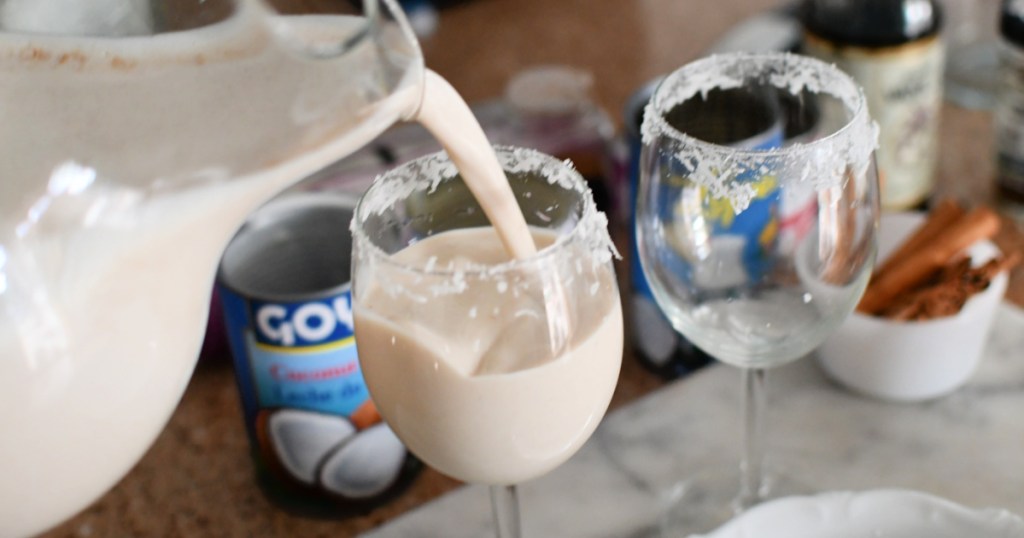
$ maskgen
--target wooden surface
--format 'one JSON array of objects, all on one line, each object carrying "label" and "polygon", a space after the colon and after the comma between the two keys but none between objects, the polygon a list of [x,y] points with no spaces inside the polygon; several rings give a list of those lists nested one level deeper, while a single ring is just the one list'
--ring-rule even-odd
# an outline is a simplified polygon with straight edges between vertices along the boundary
[{"label": "wooden surface", "polygon": [[[711,43],[734,23],[775,3],[764,0],[752,1],[682,2],[674,0],[474,0],[443,9],[437,33],[422,42],[427,65],[449,80],[470,103],[499,96],[511,74],[534,64],[565,64],[589,69],[595,76],[594,96],[617,120],[629,95],[644,82],[700,56]],[[159,439],[131,473],[103,498],[45,536],[190,536],[265,536],[342,537],[355,535],[458,486],[457,482],[426,469],[401,497],[363,516],[331,521],[295,518],[270,505],[255,484],[230,362],[227,356],[201,362],[179,407]],[[992,170],[990,119],[986,113],[945,106],[938,191],[973,204],[990,201]],[[627,351],[613,406],[621,406],[660,386],[658,379],[641,369]],[[1002,244],[1024,250],[1020,232],[1008,225],[999,239]],[[1011,293],[1018,303],[1024,303],[1023,268],[1014,277]]]}]

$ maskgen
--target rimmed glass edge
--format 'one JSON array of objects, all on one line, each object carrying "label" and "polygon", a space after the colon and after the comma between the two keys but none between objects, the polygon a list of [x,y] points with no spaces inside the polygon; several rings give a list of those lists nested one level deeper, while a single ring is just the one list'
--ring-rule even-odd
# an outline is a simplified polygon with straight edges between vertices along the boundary
[{"label": "rimmed glass edge", "polygon": [[[569,233],[560,236],[551,244],[529,257],[491,265],[473,265],[459,269],[434,268],[430,270],[398,262],[375,243],[365,232],[362,225],[370,215],[381,213],[395,202],[419,191],[436,189],[444,181],[452,180],[459,172],[443,150],[421,157],[376,177],[373,183],[357,204],[350,227],[355,248],[363,249],[374,259],[411,274],[439,277],[468,276],[489,277],[510,273],[547,260],[569,245],[578,242],[588,245],[587,250],[598,255],[600,259],[618,256],[607,230],[607,217],[597,209],[591,192],[584,179],[571,163],[532,149],[510,146],[492,145],[504,172],[537,172],[551,184],[558,184],[563,188],[581,193],[582,210],[578,220]],[[509,170],[509,160],[515,157],[527,157],[538,161],[539,166],[527,167],[520,170]],[[378,192],[392,184],[398,184],[402,194],[386,197]],[[424,177],[422,171],[429,171],[432,177]],[[376,198],[386,198],[382,202]]]},{"label": "rimmed glass edge", "polygon": [[[710,151],[726,151],[735,156],[766,159],[816,151],[821,146],[837,144],[841,140],[855,136],[851,131],[863,128],[873,128],[877,133],[877,127],[869,120],[866,97],[861,88],[853,79],[833,65],[813,58],[791,53],[749,53],[739,52],[713,55],[690,63],[676,70],[661,80],[646,107],[641,133],[644,145],[653,145],[655,136],[667,136],[683,146]],[[706,85],[692,85],[692,91],[680,92],[684,96],[670,102],[666,93],[669,89],[688,86],[683,77],[702,71],[720,75],[723,69],[714,65],[729,61],[729,66],[746,61],[759,62],[763,65],[773,62],[790,62],[824,73],[846,86],[842,95],[827,87],[810,88],[806,81],[796,85],[791,84],[789,90],[794,95],[804,89],[817,93],[825,92],[840,100],[851,114],[844,125],[825,136],[806,143],[795,143],[781,148],[749,149],[722,146],[693,137],[671,126],[664,117],[663,103],[671,108],[700,92],[720,87],[721,81],[710,80]],[[847,101],[852,94],[855,101],[853,106]]]}]

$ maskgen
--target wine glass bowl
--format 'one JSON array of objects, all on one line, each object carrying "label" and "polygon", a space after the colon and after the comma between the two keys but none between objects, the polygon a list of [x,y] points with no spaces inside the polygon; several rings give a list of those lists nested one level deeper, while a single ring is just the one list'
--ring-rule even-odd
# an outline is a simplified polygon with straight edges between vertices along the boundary
[{"label": "wine glass bowl", "polygon": [[867,285],[875,255],[878,185],[873,156],[877,135],[859,87],[840,70],[816,60],[785,53],[759,54],[737,53],[709,57],[690,64],[665,77],[645,110],[636,228],[640,260],[656,301],[679,332],[714,358],[741,368],[746,378],[747,430],[744,448],[740,496],[733,504],[743,508],[759,501],[765,493],[761,472],[761,422],[764,370],[801,358],[819,345],[852,311]]},{"label": "wine glass bowl", "polygon": [[604,215],[598,212],[583,178],[563,162],[531,150],[499,147],[495,150],[539,250],[534,256],[511,260],[477,202],[444,153],[423,157],[377,179],[360,201],[353,224],[353,287],[356,336],[363,375],[381,415],[414,454],[441,472],[464,481],[503,487],[541,476],[566,460],[589,438],[605,412],[617,381],[622,353],[622,316]]}]

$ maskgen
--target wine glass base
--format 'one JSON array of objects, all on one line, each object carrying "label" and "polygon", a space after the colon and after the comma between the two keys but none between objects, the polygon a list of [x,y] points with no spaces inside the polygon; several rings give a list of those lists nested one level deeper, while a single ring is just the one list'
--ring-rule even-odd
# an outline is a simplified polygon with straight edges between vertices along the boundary
[{"label": "wine glass base", "polygon": [[710,466],[688,478],[677,483],[663,495],[664,506],[657,527],[659,533],[653,535],[663,538],[682,538],[709,533],[745,510],[749,505],[787,496],[808,494],[812,491],[795,479],[771,469],[766,470],[759,495],[755,503],[744,502],[739,498],[740,474],[738,466],[734,463]]}]

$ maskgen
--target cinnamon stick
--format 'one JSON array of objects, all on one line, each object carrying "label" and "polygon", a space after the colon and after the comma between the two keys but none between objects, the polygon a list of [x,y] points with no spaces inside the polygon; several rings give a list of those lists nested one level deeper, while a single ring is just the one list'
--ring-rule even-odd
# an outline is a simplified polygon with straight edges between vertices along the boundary
[{"label": "cinnamon stick", "polygon": [[951,198],[945,198],[935,204],[924,223],[920,226],[894,251],[886,259],[874,272],[873,278],[877,278],[905,261],[907,257],[922,246],[940,236],[944,229],[963,216],[965,212],[962,206]]},{"label": "cinnamon stick", "polygon": [[938,276],[930,283],[909,293],[902,294],[900,298],[882,312],[883,316],[896,320],[911,321],[933,319],[957,314],[972,296],[988,288],[994,278],[1001,272],[1007,270],[1019,262],[1021,254],[1014,252],[1008,255],[993,259],[978,267],[971,267],[969,257],[959,258],[940,270]]},{"label": "cinnamon stick", "polygon": [[[820,205],[818,216],[821,232],[819,248],[830,253],[822,273],[822,280],[830,284],[841,285],[849,281],[852,267],[856,267],[860,264],[855,259],[859,254],[861,258],[870,254],[870,249],[862,248],[858,250],[855,246],[857,211],[849,205],[833,198],[834,193],[825,190],[821,195],[824,201]],[[848,170],[841,196],[845,199],[856,199],[857,182],[852,170]]]},{"label": "cinnamon stick", "polygon": [[990,238],[997,232],[1000,224],[998,216],[989,208],[979,207],[972,210],[944,228],[940,233],[922,244],[899,263],[892,266],[871,281],[858,307],[859,311],[869,314],[876,314],[888,306],[893,299],[901,293],[923,282],[958,253],[979,240]]},{"label": "cinnamon stick", "polygon": [[884,317],[903,321],[931,319],[953,315],[960,311],[972,292],[963,283],[968,280],[967,276],[971,269],[971,259],[963,255],[938,271],[937,275],[927,284],[912,291],[903,293],[880,313]]}]

